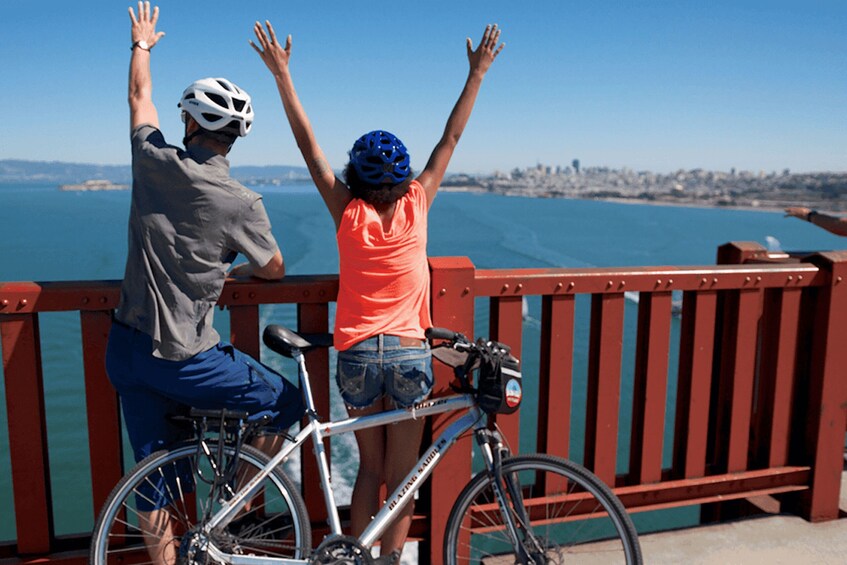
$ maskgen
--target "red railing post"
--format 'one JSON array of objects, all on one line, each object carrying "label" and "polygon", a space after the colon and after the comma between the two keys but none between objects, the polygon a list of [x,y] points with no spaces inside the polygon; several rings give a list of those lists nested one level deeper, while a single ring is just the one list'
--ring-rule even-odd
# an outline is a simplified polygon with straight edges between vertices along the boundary
[{"label": "red railing post", "polygon": [[[444,327],[460,332],[470,337],[474,336],[474,266],[467,257],[440,257],[430,258],[432,319],[435,326]],[[429,487],[422,494],[420,503],[427,508],[430,518],[430,529],[426,538],[420,545],[419,558],[421,563],[441,564],[444,534],[451,508],[462,488],[471,475],[471,447],[457,446],[448,452],[429,481]],[[453,378],[452,369],[434,361],[433,366],[435,377],[435,396],[452,392],[449,385]],[[442,414],[431,421],[432,437],[437,437],[456,417]]]},{"label": "red railing post", "polygon": [[661,481],[665,415],[667,399],[668,361],[672,311],[672,292],[656,292],[640,294],[638,313],[638,327],[634,376],[633,414],[630,447],[630,474],[635,484],[655,483]]},{"label": "red railing post", "polygon": [[847,403],[847,346],[847,251],[823,253],[809,257],[809,261],[830,272],[830,284],[819,289],[812,331],[811,356],[807,375],[809,395],[805,444],[807,456],[812,469],[812,485],[802,503],[804,517],[813,522],[837,518],[839,514],[839,495],[842,475]]},{"label": "red railing post", "polygon": [[52,510],[41,351],[38,315],[34,313],[5,315],[0,318],[0,339],[2,343],[3,368],[5,381],[10,453],[17,536],[17,552],[24,555],[49,552],[53,535],[52,526]]},{"label": "red railing post", "polygon": [[747,469],[748,462],[753,400],[756,356],[758,343],[757,339],[761,312],[761,299],[759,291],[755,289],[723,291],[721,326],[717,328],[720,332],[720,358],[715,360],[719,372],[714,388],[717,392],[713,406],[716,414],[714,430],[711,437],[715,460],[720,470],[730,472],[739,472]]},{"label": "red railing post", "polygon": [[240,350],[258,360],[260,355],[259,311],[258,305],[229,305],[230,317],[230,342]]},{"label": "red railing post", "polygon": [[569,454],[570,426],[572,399],[574,326],[575,300],[573,295],[545,295],[542,300],[542,318],[538,405],[537,436],[536,451],[567,458]]},{"label": "red railing post", "polygon": [[616,481],[617,441],[621,392],[621,367],[623,340],[624,293],[608,294],[596,294],[592,296],[587,395],[585,447],[584,464],[607,484],[614,486]]},{"label": "red railing post", "polygon": [[795,388],[802,289],[796,288],[766,289],[763,299],[763,313],[760,326],[761,341],[759,349],[758,385],[755,406],[751,454],[753,468],[778,467],[788,464],[791,432],[794,410],[792,403]]},{"label": "red railing post", "polygon": [[[523,299],[521,295],[490,298],[490,321],[489,338],[510,345],[512,355],[521,360],[522,355],[522,321]],[[514,454],[520,452],[520,411],[510,415],[500,414],[491,416],[491,420],[497,423]]]},{"label": "red railing post", "polygon": [[105,368],[106,347],[112,322],[111,311],[83,311],[80,314],[82,336],[86,410],[87,416],[94,516],[98,515],[102,505],[123,474],[122,438],[118,395],[109,381]]},{"label": "red railing post", "polygon": [[701,477],[705,475],[708,433],[717,295],[715,291],[685,291],[683,298],[674,440],[673,463],[673,476],[679,478]]}]

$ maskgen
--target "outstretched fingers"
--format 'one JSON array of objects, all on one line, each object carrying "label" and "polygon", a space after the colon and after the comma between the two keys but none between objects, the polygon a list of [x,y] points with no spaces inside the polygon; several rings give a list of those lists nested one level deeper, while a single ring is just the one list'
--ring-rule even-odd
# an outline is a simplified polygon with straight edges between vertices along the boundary
[{"label": "outstretched fingers", "polygon": [[277,41],[275,32],[271,23],[267,20],[266,20],[265,24],[268,30],[268,31],[270,38],[270,43],[273,44],[277,44],[278,42]]},{"label": "outstretched fingers", "polygon": [[[267,33],[261,23],[256,22],[254,26],[254,31],[263,50],[267,51],[272,46],[279,44],[275,31],[271,23],[266,20],[265,25],[267,29]],[[290,51],[292,41],[291,39],[291,35],[287,35],[284,47],[285,51]],[[252,41],[250,42],[258,51],[258,49]]]},{"label": "outstretched fingers", "polygon": [[264,29],[261,24],[257,21],[254,25],[254,32],[258,41],[261,46],[261,51],[255,44],[251,39],[250,43],[261,55],[263,50],[267,50],[268,44],[268,39]]},{"label": "outstretched fingers", "polygon": [[499,47],[497,46],[501,33],[501,29],[495,24],[486,26],[486,28],[481,46],[486,52],[492,53],[492,57],[496,57],[505,45],[501,43]]},{"label": "outstretched fingers", "polygon": [[505,46],[505,43],[500,43],[500,44],[497,48],[492,54],[492,59],[497,57],[501,51],[502,51]]},{"label": "outstretched fingers", "polygon": [[138,8],[139,20],[144,22],[149,21],[149,16],[150,6],[149,1],[145,2],[139,1],[138,4]]},{"label": "outstretched fingers", "polygon": [[[492,24],[487,24],[480,42],[480,47],[484,47],[488,44],[490,37],[492,29]],[[494,27],[496,28],[496,24]]]}]

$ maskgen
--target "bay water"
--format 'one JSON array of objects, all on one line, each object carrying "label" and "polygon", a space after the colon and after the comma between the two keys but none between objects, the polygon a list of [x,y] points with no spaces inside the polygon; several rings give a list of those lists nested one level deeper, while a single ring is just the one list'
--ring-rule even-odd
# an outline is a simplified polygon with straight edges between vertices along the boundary
[{"label": "bay water", "polygon": [[[788,250],[847,249],[847,241],[776,211],[680,207],[451,192],[438,194],[429,217],[429,256],[468,256],[477,268],[605,267],[714,264],[717,246],[730,241],[751,241]],[[121,279],[126,255],[126,227],[130,198],[129,191],[62,192],[54,185],[0,184],[0,282]],[[40,316],[51,479],[56,534],[86,532],[92,528],[95,510],[90,505],[90,483],[78,313],[49,313]],[[253,187],[262,193],[289,274],[337,273],[337,255],[332,220],[312,185]],[[522,412],[522,446],[534,446],[533,401],[538,363],[540,300],[531,298],[525,303],[523,371],[527,397]],[[0,542],[16,537],[7,427],[5,387],[0,387]],[[578,329],[575,348],[571,451],[575,460],[582,457],[580,397],[584,398],[587,332]],[[334,474],[340,501],[346,503],[355,476],[357,456],[353,437],[333,441]],[[624,379],[619,446],[628,437],[626,385],[631,387],[636,308],[632,301],[625,311]],[[294,306],[271,306],[261,308],[262,323],[296,324]],[[487,331],[487,301],[478,300],[477,334]],[[577,327],[587,329],[588,302],[577,300]],[[296,375],[292,366],[266,355],[263,360],[275,365],[287,376]],[[669,402],[675,394],[676,360],[671,358],[669,377]],[[223,336],[229,334],[226,312],[217,311],[216,325]],[[341,416],[344,408],[334,395],[333,416]],[[623,470],[629,454],[623,446],[618,455]],[[666,464],[671,453],[666,441]]]}]

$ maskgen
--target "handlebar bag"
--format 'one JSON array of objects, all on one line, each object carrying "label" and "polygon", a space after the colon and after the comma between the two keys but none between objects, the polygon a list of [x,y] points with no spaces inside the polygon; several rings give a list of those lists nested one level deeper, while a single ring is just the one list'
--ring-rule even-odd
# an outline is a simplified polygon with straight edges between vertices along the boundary
[{"label": "handlebar bag", "polygon": [[522,399],[522,376],[520,370],[519,360],[510,354],[508,346],[498,342],[488,342],[484,344],[477,344],[480,349],[480,354],[477,388],[477,400],[481,409],[488,413],[511,414],[518,410]]}]

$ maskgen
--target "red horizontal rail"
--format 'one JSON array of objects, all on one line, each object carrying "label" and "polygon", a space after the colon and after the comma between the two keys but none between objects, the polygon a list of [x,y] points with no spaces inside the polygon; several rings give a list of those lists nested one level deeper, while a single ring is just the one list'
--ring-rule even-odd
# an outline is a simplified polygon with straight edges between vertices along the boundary
[{"label": "red horizontal rail", "polygon": [[[517,356],[538,355],[538,374],[523,375],[538,386],[535,444],[520,445],[520,418],[516,415],[496,418],[514,450],[544,452],[567,457],[570,451],[571,413],[578,408],[585,411],[585,463],[612,485],[631,511],[697,504],[711,505],[768,493],[810,520],[837,517],[847,397],[843,368],[847,363],[847,336],[847,251],[775,258],[754,244],[732,244],[719,250],[719,266],[576,269],[476,269],[467,258],[431,258],[433,323],[470,335],[485,334],[510,344]],[[38,316],[43,312],[80,311],[94,508],[98,507],[122,471],[117,399],[102,369],[106,338],[119,293],[118,281],[0,282],[0,316],[17,539],[0,547],[0,561],[79,563],[87,542],[84,535],[57,539],[52,530],[50,479],[55,470],[48,464]],[[292,276],[278,282],[228,281],[218,304],[230,309],[231,340],[247,352],[259,355],[259,304],[297,304],[298,327],[304,331],[326,331],[338,286],[337,276]],[[464,441],[444,458],[419,499],[414,533],[422,538],[420,561],[440,562],[442,534],[453,502],[471,471],[471,442]],[[625,292],[639,292],[635,365],[627,369],[622,353]],[[308,354],[320,411],[328,413],[332,371],[326,350]],[[573,402],[576,336],[588,336],[587,401],[578,407]],[[540,344],[523,342],[522,296],[541,297]],[[631,433],[626,439],[629,461],[618,461],[619,417],[623,398],[631,398]],[[322,495],[312,480],[308,452],[304,460],[304,494],[314,519],[321,520]],[[488,298],[489,328],[474,328],[477,298]],[[445,366],[436,367],[436,395],[449,390],[452,373]],[[591,313],[587,322],[576,314],[576,297],[590,297]],[[430,438],[451,422],[451,416],[434,418],[426,433]],[[683,294],[677,343],[672,343],[673,317],[680,314],[673,297]],[[670,379],[676,379],[676,410],[666,411]],[[675,431],[671,447],[663,432],[669,424]],[[679,351],[678,366],[669,366],[672,348]],[[663,451],[673,451],[669,469],[663,463]],[[632,384],[622,382],[625,369],[633,375]]]},{"label": "red horizontal rail", "polygon": [[824,285],[829,275],[810,264],[791,263],[787,264],[773,264],[767,268],[763,265],[718,265],[710,267],[629,267],[621,269],[606,268],[584,269],[494,269],[479,271],[475,279],[475,292],[477,296],[539,295],[621,293],[626,291],[647,292],[670,291],[709,291],[742,289],[787,288],[818,286]]}]

